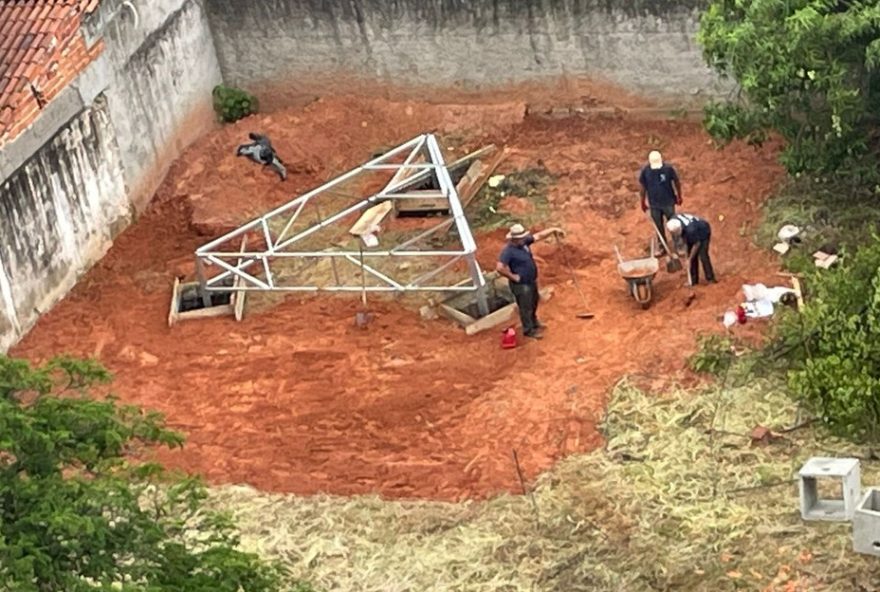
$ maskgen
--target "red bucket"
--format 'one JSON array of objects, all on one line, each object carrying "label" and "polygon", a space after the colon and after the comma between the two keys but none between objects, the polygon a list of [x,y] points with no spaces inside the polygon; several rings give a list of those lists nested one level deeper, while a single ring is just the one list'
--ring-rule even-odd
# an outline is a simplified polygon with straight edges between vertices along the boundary
[{"label": "red bucket", "polygon": [[517,337],[516,332],[514,328],[510,327],[502,332],[501,347],[503,349],[514,349],[517,345]]}]

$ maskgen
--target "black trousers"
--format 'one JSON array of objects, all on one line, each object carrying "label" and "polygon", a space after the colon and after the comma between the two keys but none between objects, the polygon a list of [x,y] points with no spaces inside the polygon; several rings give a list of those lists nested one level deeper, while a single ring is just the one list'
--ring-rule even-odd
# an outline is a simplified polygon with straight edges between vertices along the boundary
[{"label": "black trousers", "polygon": [[688,243],[687,247],[689,255],[694,247],[696,247],[696,251],[690,263],[690,279],[695,286],[699,281],[699,265],[702,264],[703,270],[707,281],[712,281],[716,279],[710,257],[709,251],[711,234],[705,240],[694,243]]},{"label": "black trousers", "polygon": [[[674,250],[676,248],[670,243],[666,233],[665,223],[675,215],[675,204],[671,205],[658,207],[653,205],[650,206],[650,215],[661,236],[663,236],[670,248],[670,250]],[[661,250],[663,247],[661,244],[660,246]]]},{"label": "black trousers", "polygon": [[529,335],[533,334],[538,328],[538,321],[536,316],[539,300],[539,293],[537,283],[529,284],[521,284],[510,282],[510,288],[515,298],[518,308],[524,334]]}]

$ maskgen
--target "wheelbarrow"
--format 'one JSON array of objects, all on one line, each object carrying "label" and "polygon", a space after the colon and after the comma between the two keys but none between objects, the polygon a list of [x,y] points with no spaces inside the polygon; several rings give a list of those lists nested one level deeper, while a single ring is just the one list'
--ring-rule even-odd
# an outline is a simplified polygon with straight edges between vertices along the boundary
[{"label": "wheelbarrow", "polygon": [[613,246],[618,260],[618,272],[627,283],[630,293],[643,309],[647,309],[652,299],[652,282],[659,269],[659,261],[654,255],[654,245],[652,240],[650,257],[638,259],[624,260],[617,246]]}]

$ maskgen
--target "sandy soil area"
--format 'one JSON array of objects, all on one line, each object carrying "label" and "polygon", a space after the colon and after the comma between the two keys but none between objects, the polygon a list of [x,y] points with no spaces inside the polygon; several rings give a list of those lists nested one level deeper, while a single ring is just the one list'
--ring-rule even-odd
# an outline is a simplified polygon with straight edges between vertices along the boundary
[{"label": "sandy soil area", "polygon": [[[12,354],[37,359],[61,352],[97,357],[116,374],[115,391],[124,401],[159,409],[188,439],[185,450],[157,454],[168,465],[204,474],[213,483],[244,483],[275,492],[352,494],[376,492],[388,497],[477,498],[520,488],[510,452],[516,448],[527,477],[534,476],[565,455],[602,444],[596,429],[609,387],[627,373],[651,383],[694,380],[684,368],[699,332],[720,330],[719,314],[734,303],[743,282],[779,283],[773,258],[749,243],[763,203],[781,176],[772,146],[757,150],[739,143],[717,152],[697,123],[671,120],[648,121],[617,116],[575,117],[557,120],[521,115],[523,109],[507,95],[461,106],[338,97],[228,126],[201,139],[173,167],[150,208],[61,304],[44,316]],[[387,301],[372,305],[377,318],[366,331],[353,326],[358,297],[287,298],[276,307],[249,314],[240,325],[227,318],[185,322],[169,329],[166,323],[173,272],[209,233],[241,222],[369,158],[379,148],[393,146],[429,129],[460,139],[461,150],[491,141],[507,143],[513,153],[503,166],[508,171],[542,163],[560,178],[549,194],[554,221],[568,229],[567,250],[596,319],[580,321],[573,316],[583,308],[555,243],[536,247],[543,285],[555,287],[555,296],[539,310],[548,327],[545,340],[502,351],[496,331],[470,338],[446,321],[423,321],[418,314]],[[652,232],[637,205],[637,171],[649,149],[657,145],[678,169],[684,184],[685,211],[709,218],[713,226],[713,259],[721,283],[696,288],[697,298],[687,306],[684,274],[658,274],[654,305],[643,312],[629,295],[616,270],[613,244],[630,256],[641,254]],[[267,132],[292,169],[288,183],[232,154],[249,130]],[[478,237],[483,266],[491,268],[504,239],[501,231]],[[504,206],[514,210],[523,204],[513,197]]]}]

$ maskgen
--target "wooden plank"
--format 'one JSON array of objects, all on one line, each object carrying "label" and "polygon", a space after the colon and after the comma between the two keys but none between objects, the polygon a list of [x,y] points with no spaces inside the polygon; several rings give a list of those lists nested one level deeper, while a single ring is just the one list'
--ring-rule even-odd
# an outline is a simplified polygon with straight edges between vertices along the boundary
[{"label": "wooden plank", "polygon": [[173,285],[171,301],[168,319],[168,325],[170,329],[177,321],[177,314],[179,292],[180,282],[179,278],[175,276]]},{"label": "wooden plank", "polygon": [[199,318],[206,318],[222,316],[228,316],[234,314],[232,305],[228,304],[226,305],[214,306],[207,308],[198,309],[181,313],[178,313],[178,320],[189,320]]},{"label": "wooden plank", "polygon": [[493,312],[486,316],[476,320],[465,327],[466,334],[470,336],[495,327],[501,324],[509,322],[515,318],[518,313],[518,308],[515,303],[511,303]]},{"label": "wooden plank", "polygon": [[[245,291],[237,290],[232,293],[231,299],[231,303],[233,307],[234,315],[237,322],[241,321],[243,317],[245,301],[248,293]],[[234,289],[240,288],[242,283],[242,277],[236,274],[233,284]],[[242,238],[240,248],[240,252],[244,252],[247,245],[247,235],[245,234]],[[240,257],[237,262],[237,266],[241,266],[243,261]]]},{"label": "wooden plank", "polygon": [[475,319],[445,304],[441,303],[437,307],[438,313],[443,316],[458,323],[463,327],[466,327],[474,322]]},{"label": "wooden plank", "polygon": [[[469,180],[467,184],[460,183],[460,187],[458,188],[459,198],[463,208],[466,208],[476,196],[482,187],[507,157],[510,153],[503,146],[496,156],[480,167],[479,171]],[[470,169],[462,181],[468,178],[471,171]]]},{"label": "wooden plank", "polygon": [[361,236],[373,233],[384,218],[393,208],[392,200],[388,200],[381,203],[366,210],[350,229],[348,232],[356,236]]},{"label": "wooden plank", "polygon": [[448,199],[444,197],[427,197],[425,198],[413,198],[402,200],[394,200],[397,213],[428,212],[448,212],[450,208]]},{"label": "wooden plank", "polygon": [[[461,168],[468,167],[473,161],[481,158],[487,155],[496,149],[495,144],[491,144],[466,155],[462,157],[450,164],[447,164],[447,169],[451,174]],[[408,188],[423,183],[430,178],[433,171],[429,170],[424,170],[417,173],[409,175],[409,180],[402,186],[397,189],[397,192],[406,192]]]},{"label": "wooden plank", "polygon": [[796,296],[797,299],[798,309],[799,310],[803,309],[804,303],[801,286],[799,279],[796,275],[792,275],[791,279]]}]

